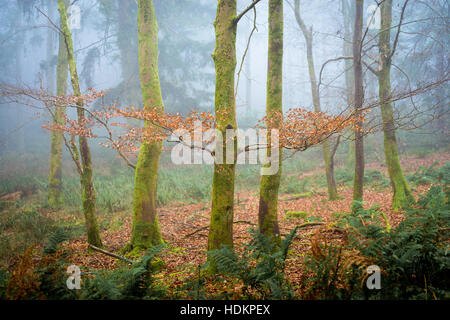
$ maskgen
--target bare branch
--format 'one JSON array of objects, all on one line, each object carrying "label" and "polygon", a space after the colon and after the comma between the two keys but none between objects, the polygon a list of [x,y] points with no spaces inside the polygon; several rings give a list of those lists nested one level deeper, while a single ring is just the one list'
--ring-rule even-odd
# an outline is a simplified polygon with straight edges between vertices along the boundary
[{"label": "bare branch", "polygon": [[253,0],[253,2],[245,9],[238,15],[236,17],[233,21],[234,24],[237,24],[240,20],[245,14],[256,6],[261,0]]}]

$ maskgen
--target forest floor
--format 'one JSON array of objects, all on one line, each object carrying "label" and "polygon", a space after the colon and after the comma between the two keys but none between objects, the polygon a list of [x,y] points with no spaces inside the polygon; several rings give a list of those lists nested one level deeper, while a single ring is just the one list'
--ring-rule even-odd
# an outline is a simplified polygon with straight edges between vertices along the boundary
[{"label": "forest floor", "polygon": [[[161,256],[166,266],[158,276],[171,291],[182,285],[185,280],[196,275],[198,265],[205,263],[210,209],[210,203],[197,203],[162,207],[157,209],[163,238],[169,244]],[[349,212],[352,202],[352,189],[350,185],[344,186],[340,185],[339,190],[340,200],[328,201],[326,189],[321,187],[302,194],[284,194],[280,196],[278,214],[281,234],[287,234],[297,225],[303,224],[308,217],[329,225],[337,215]],[[258,200],[257,192],[244,191],[237,194],[234,215],[234,244],[237,249],[250,240],[249,229],[257,224]],[[299,230],[291,248],[287,263],[286,273],[296,291],[300,290],[302,279],[302,261],[311,247],[311,240],[315,232],[320,228],[324,231],[325,226],[315,225]],[[113,269],[124,262],[97,252],[87,253],[87,244],[82,236],[65,244],[64,248],[70,252],[70,262],[84,268],[105,269]],[[131,214],[127,212],[114,213],[113,221],[108,221],[111,227],[101,232],[102,240],[106,250],[117,253],[128,243],[131,232]],[[405,214],[391,210],[391,188],[367,185],[364,193],[365,209],[376,205],[387,217],[391,226],[399,225]],[[450,160],[450,153],[438,153],[423,157],[408,157],[401,162],[406,173],[414,172],[421,166],[428,167],[435,163],[438,168]],[[236,284],[224,283],[221,288],[216,282],[213,287],[209,287],[209,291],[222,292],[230,292]],[[342,241],[342,234],[329,230],[325,232],[327,240],[334,243]],[[415,197],[426,192],[431,185],[411,186]],[[378,170],[387,176],[386,168],[378,163],[367,163],[366,169]],[[288,215],[289,211],[301,212],[302,218],[293,218]],[[299,175],[298,180],[315,173],[314,172]]]}]

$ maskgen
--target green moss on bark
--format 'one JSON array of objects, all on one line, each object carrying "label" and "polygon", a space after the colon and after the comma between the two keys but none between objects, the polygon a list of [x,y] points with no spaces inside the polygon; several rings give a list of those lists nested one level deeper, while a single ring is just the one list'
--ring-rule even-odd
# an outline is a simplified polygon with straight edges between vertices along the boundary
[{"label": "green moss on bark", "polygon": [[[159,244],[163,243],[160,230],[156,207],[156,201],[157,181],[159,161],[162,146],[160,142],[142,143],[139,153],[138,162],[136,166],[134,194],[133,223],[131,241],[127,248],[129,250],[143,250]],[[142,94],[143,98],[144,108],[148,110],[155,108],[163,112],[164,107],[161,92],[158,69],[158,28],[153,1],[151,0],[139,0],[138,11],[139,66]],[[153,125],[146,122],[145,127],[151,130]]]},{"label": "green moss on bark", "polygon": [[[276,117],[283,112],[282,107],[282,72],[283,50],[283,4],[282,0],[269,0],[269,15],[268,63],[267,86],[267,99],[266,114],[268,118]],[[280,149],[279,155],[278,172],[273,175],[263,175],[261,178],[258,220],[258,229],[267,236],[271,236],[279,240],[280,235],[277,216],[278,210],[278,196],[281,177],[281,170],[282,162],[281,157],[282,153]],[[282,127],[282,119],[279,119],[275,124],[276,128]],[[268,131],[268,143],[271,143],[270,131]],[[267,155],[270,156],[271,152],[271,148],[267,148]],[[269,167],[274,164],[268,164]]]},{"label": "green moss on bark", "polygon": [[[81,163],[80,181],[82,190],[82,199],[83,211],[86,221],[86,228],[88,243],[100,247],[102,246],[99,229],[96,217],[96,210],[95,206],[96,202],[96,198],[92,175],[92,163],[90,150],[87,138],[79,136],[79,152]],[[67,59],[69,66],[72,86],[75,96],[81,96],[81,92],[79,84],[79,80],[77,72],[76,62],[74,56],[73,44],[70,30],[68,24],[68,20],[66,11],[66,7],[63,0],[58,0],[58,6],[61,22],[61,30],[64,36],[64,40],[67,51]],[[85,118],[83,107],[83,102],[78,102],[77,104],[80,108],[77,109],[78,120],[80,123],[84,122]]]},{"label": "green moss on bark", "polygon": [[[63,206],[62,183],[62,153],[63,133],[56,131],[51,131],[51,140],[50,163],[48,189],[48,206],[55,208],[59,208]],[[59,43],[57,67],[57,84],[56,95],[65,95],[67,90],[68,69],[67,58],[67,51],[63,34],[59,34]],[[63,120],[65,113],[65,107],[61,106],[55,106],[54,113],[53,124],[63,124]],[[69,1],[65,0],[65,4],[67,5]]]},{"label": "green moss on bark", "polygon": [[[361,55],[361,46],[363,26],[363,16],[364,0],[356,0],[356,10],[354,30],[353,41],[353,59],[354,83],[355,81],[354,91],[355,116],[360,116],[364,99],[363,78]],[[357,125],[362,129],[354,131],[355,141],[355,167],[353,187],[353,201],[363,201],[363,185],[365,161],[364,156],[364,138],[362,130],[363,126],[362,121]]]},{"label": "green moss on bark", "polygon": [[[382,115],[384,139],[384,148],[386,163],[393,191],[392,207],[396,210],[407,206],[414,202],[414,198],[411,193],[404,176],[399,157],[395,131],[395,122],[393,112],[393,105],[389,100],[391,96],[391,84],[390,80],[391,62],[392,57],[390,41],[390,31],[381,31],[379,37],[379,50],[381,62],[380,64],[381,68],[378,72],[379,92],[379,98],[381,102],[380,106]],[[381,30],[390,30],[392,21],[392,0],[386,0],[381,5]]]},{"label": "green moss on bark", "polygon": [[[217,6],[216,19],[214,23],[216,42],[214,52],[212,56],[214,61],[216,78],[215,87],[215,111],[217,119],[217,129],[222,133],[224,142],[227,141],[226,134],[226,129],[237,130],[234,87],[235,80],[234,76],[236,64],[236,32],[237,26],[234,21],[236,14],[236,0],[219,0]],[[212,190],[212,204],[209,233],[208,238],[208,250],[220,249],[221,245],[233,246],[234,191],[235,173],[235,163],[229,164],[222,161],[224,164],[215,163]],[[234,144],[233,146],[236,156],[237,142],[234,138]],[[223,145],[223,155],[226,156],[226,142]],[[214,272],[214,266],[210,264],[210,271]]]}]

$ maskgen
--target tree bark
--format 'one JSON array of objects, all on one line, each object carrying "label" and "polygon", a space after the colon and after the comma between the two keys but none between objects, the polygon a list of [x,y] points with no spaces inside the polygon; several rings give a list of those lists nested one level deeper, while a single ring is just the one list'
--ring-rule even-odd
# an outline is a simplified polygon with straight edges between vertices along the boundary
[{"label": "tree bark", "polygon": [[[48,206],[55,208],[59,208],[63,206],[62,181],[62,163],[63,133],[56,131],[51,131],[51,138],[50,165],[48,188]],[[57,82],[56,95],[65,95],[67,90],[68,69],[67,56],[67,50],[65,44],[64,36],[59,33],[59,41],[58,58],[56,74]],[[55,106],[53,124],[63,124],[63,120],[65,113],[65,106]],[[64,0],[66,7],[70,3],[68,0]]]},{"label": "tree bark", "polygon": [[[355,114],[356,116],[360,116],[364,98],[363,77],[362,68],[361,47],[363,23],[363,10],[364,0],[356,0],[356,9],[354,30],[353,43],[353,56],[355,92],[354,102]],[[364,160],[363,126],[362,122],[357,123],[358,128],[354,131],[355,139],[355,170],[354,175],[353,198],[354,201],[362,201],[363,197]]]},{"label": "tree bark", "polygon": [[[102,246],[96,215],[96,196],[93,183],[91,154],[87,138],[80,136],[79,139],[79,150],[81,158],[81,166],[82,170],[81,175],[82,200],[83,210],[86,222],[87,235],[88,243],[98,247]],[[71,32],[68,25],[68,20],[66,11],[66,7],[63,0],[58,0],[58,5],[61,21],[61,30],[64,36],[64,39],[67,51],[67,59],[69,66],[73,91],[76,96],[81,96],[79,81],[73,47]],[[83,123],[85,118],[83,102],[78,102],[77,114],[79,123]]]},{"label": "tree bark", "polygon": [[380,67],[378,73],[380,107],[382,116],[384,139],[384,148],[386,163],[393,190],[393,195],[392,206],[394,210],[405,207],[414,202],[414,199],[408,186],[400,163],[395,131],[395,125],[393,113],[393,105],[389,100],[391,96],[391,89],[390,76],[392,55],[391,53],[390,34],[392,19],[392,0],[385,0],[381,5],[381,29],[379,37],[379,49]]},{"label": "tree bark", "polygon": [[[162,142],[143,142],[140,148],[135,174],[134,198],[133,221],[131,240],[130,244],[127,246],[127,250],[139,251],[163,243],[160,230],[156,207],[156,197],[159,160],[162,148]],[[164,108],[159,79],[158,62],[158,28],[153,1],[151,0],[139,0],[138,7],[138,27],[139,67],[143,100],[144,106],[144,110],[152,110],[154,107],[163,112]],[[151,131],[152,125],[147,122],[143,125]]]},{"label": "tree bark", "polygon": [[[355,6],[355,2],[352,0],[342,0],[342,10],[344,21],[344,31],[343,52],[343,56],[347,57],[352,56],[352,37],[354,20]],[[346,94],[346,100],[348,106],[352,106],[354,99],[354,80],[353,61],[349,59],[344,59],[345,72]],[[354,143],[349,143],[349,150],[347,158],[345,160],[345,166],[348,168],[354,168],[355,162],[355,156]]]},{"label": "tree bark", "polygon": [[[308,30],[300,15],[300,0],[295,0],[295,14],[297,22],[305,38],[307,50],[307,58],[309,74],[311,86],[312,98],[315,112],[321,112],[320,98],[317,84],[313,52],[313,39],[312,28]],[[333,160],[331,157],[330,144],[328,140],[322,142],[322,148],[325,166],[329,200],[335,200],[338,198],[338,194],[334,174],[333,165],[332,167]]]},{"label": "tree bark", "polygon": [[[282,120],[281,116],[283,111],[282,106],[282,73],[283,51],[283,0],[269,0],[269,10],[268,17],[269,21],[268,52],[267,94],[266,117],[270,119],[275,116],[276,120],[272,128],[279,129],[282,124]],[[277,215],[278,211],[278,196],[281,176],[282,154],[280,149],[278,162],[279,161],[277,173],[272,175],[262,175],[261,179],[259,205],[258,222],[258,227],[261,233],[279,239],[280,234]],[[269,129],[267,135],[267,140],[270,146],[271,140],[271,135]],[[269,158],[272,151],[270,147],[265,150]]]},{"label": "tree bark", "polygon": [[[216,19],[214,23],[216,38],[216,43],[213,58],[215,66],[216,79],[215,84],[215,111],[217,119],[217,129],[223,134],[223,154],[225,157],[227,148],[225,143],[229,138],[234,140],[234,153],[236,156],[237,143],[235,138],[231,137],[226,138],[226,129],[237,131],[235,97],[234,91],[236,59],[236,32],[237,26],[234,20],[236,13],[236,0],[218,0]],[[221,245],[233,246],[233,229],[235,166],[235,162],[229,164],[222,160],[222,163],[215,163],[214,170],[212,192],[212,205],[210,225],[208,240],[208,250],[220,249]],[[219,142],[217,144],[218,149],[222,147]]]}]

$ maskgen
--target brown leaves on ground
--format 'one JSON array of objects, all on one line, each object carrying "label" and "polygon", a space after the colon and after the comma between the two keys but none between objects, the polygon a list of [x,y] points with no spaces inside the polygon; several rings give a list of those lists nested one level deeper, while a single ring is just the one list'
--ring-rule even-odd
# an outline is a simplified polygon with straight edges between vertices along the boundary
[{"label": "brown leaves on ground", "polygon": [[[171,289],[180,286],[188,278],[195,277],[197,270],[197,266],[203,264],[206,260],[206,254],[208,230],[210,215],[210,204],[198,203],[159,208],[158,213],[162,235],[168,246],[162,256],[166,266],[159,276],[162,281],[169,284]],[[278,217],[281,234],[287,234],[297,225],[304,223],[304,218],[288,218],[285,212],[292,211],[306,212],[308,216],[320,217],[321,221],[327,224],[333,221],[333,213],[346,213],[350,211],[352,200],[352,187],[346,187],[339,190],[340,200],[328,201],[326,190],[315,190],[310,197],[287,201],[279,201]],[[306,254],[311,248],[311,241],[316,231],[321,227],[321,234],[326,237],[327,241],[337,244],[343,241],[343,235],[325,227],[314,225],[299,230],[291,248],[287,263],[286,274],[295,289],[299,290],[301,284],[302,268],[302,262]],[[248,229],[256,226],[258,209],[258,192],[241,192],[236,197],[234,213],[234,236],[234,245],[238,249],[250,239]],[[87,253],[87,245],[84,239],[70,241],[64,248],[71,251],[70,260],[74,264],[87,268],[113,269],[123,262],[100,253],[95,252]],[[380,210],[386,215],[392,228],[400,223],[404,216],[402,212],[391,211],[392,196],[390,188],[386,188],[381,192],[366,186],[364,193],[365,209],[378,204]],[[121,227],[103,231],[101,236],[106,249],[116,253],[128,243],[131,232],[131,214],[123,213]],[[423,165],[429,166],[437,160],[441,165],[450,159],[450,154],[431,155],[427,159],[411,158],[403,161],[407,171],[412,171]],[[417,186],[413,192],[415,197],[426,192],[430,186]],[[218,289],[216,284],[215,290],[224,290],[227,286],[231,291],[235,284],[229,283]],[[369,164],[367,168],[384,170],[379,165]]]}]

